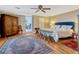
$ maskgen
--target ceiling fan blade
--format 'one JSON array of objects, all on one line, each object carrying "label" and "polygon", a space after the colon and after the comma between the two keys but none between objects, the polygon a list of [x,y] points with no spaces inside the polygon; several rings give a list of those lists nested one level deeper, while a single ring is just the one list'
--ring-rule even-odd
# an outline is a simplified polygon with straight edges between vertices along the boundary
[{"label": "ceiling fan blade", "polygon": [[39,10],[39,9],[34,12],[36,13],[41,10]]},{"label": "ceiling fan blade", "polygon": [[42,8],[45,10],[50,10],[52,8]]},{"label": "ceiling fan blade", "polygon": [[43,10],[40,10],[45,13],[47,13]]},{"label": "ceiling fan blade", "polygon": [[39,9],[37,8],[30,8],[33,9]]}]

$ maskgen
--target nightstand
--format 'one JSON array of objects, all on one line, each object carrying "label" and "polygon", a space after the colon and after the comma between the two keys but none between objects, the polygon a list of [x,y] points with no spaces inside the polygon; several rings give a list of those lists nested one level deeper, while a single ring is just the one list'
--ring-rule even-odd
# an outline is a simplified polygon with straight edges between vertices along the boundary
[{"label": "nightstand", "polygon": [[78,38],[78,34],[77,33],[73,33],[72,36],[75,40],[76,39]]}]

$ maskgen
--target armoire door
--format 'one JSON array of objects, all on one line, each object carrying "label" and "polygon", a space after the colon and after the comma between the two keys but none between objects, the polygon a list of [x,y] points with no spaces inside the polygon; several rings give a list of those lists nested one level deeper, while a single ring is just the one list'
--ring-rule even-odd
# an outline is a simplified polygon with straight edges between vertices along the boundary
[{"label": "armoire door", "polygon": [[12,30],[11,32],[12,28],[12,21],[10,20],[12,20],[10,16],[5,15],[4,24],[5,33],[7,36],[12,34]]},{"label": "armoire door", "polygon": [[18,18],[16,17],[12,17],[12,34],[17,34],[18,32]]}]

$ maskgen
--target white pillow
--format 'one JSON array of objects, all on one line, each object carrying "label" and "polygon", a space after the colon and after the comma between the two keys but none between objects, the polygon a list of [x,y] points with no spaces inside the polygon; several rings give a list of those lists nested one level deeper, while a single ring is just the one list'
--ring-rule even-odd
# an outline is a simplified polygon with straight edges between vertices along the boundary
[{"label": "white pillow", "polygon": [[73,27],[71,26],[67,26],[66,29],[71,29]]},{"label": "white pillow", "polygon": [[60,25],[55,25],[54,28],[55,30],[60,29]]},{"label": "white pillow", "polygon": [[71,29],[73,27],[71,26],[67,25],[63,25],[62,24],[61,29]]},{"label": "white pillow", "polygon": [[66,25],[62,25],[61,28],[62,29],[66,29]]}]

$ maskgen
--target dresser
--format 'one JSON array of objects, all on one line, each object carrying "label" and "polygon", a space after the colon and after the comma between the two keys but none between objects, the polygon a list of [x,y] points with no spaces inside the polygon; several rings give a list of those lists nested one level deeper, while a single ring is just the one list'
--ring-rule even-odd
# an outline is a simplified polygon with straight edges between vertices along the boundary
[{"label": "dresser", "polygon": [[1,14],[0,17],[0,31],[1,37],[4,37],[13,35],[18,34],[18,17],[13,16],[4,14]]}]

